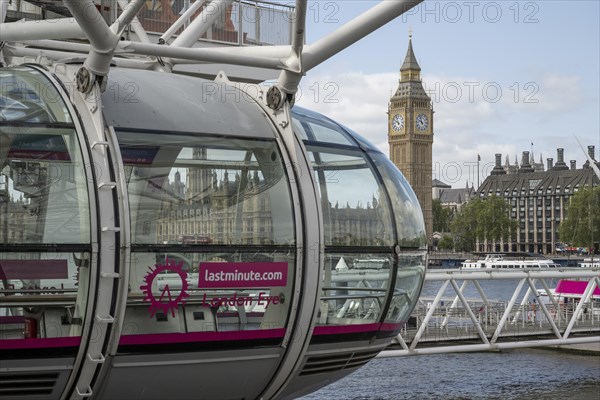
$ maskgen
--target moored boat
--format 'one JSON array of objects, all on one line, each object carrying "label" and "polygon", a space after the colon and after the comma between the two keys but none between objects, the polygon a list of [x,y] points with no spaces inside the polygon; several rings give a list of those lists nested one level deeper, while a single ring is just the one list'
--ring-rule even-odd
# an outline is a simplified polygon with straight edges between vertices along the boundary
[{"label": "moored boat", "polygon": [[505,254],[487,254],[484,259],[468,260],[462,263],[462,269],[512,269],[535,268],[553,268],[561,266],[555,263],[550,259],[538,257],[530,258],[524,258],[506,257]]},{"label": "moored boat", "polygon": [[600,258],[594,257],[590,257],[592,258],[585,258],[582,262],[578,263],[579,268],[580,267],[587,268],[600,268]]}]

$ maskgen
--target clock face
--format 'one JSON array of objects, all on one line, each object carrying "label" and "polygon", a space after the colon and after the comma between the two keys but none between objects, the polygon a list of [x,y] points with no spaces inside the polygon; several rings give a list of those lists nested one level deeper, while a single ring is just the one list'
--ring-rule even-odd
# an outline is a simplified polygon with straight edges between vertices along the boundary
[{"label": "clock face", "polygon": [[416,118],[416,126],[418,130],[423,131],[427,129],[428,125],[428,120],[426,115],[424,114],[419,114]]},{"label": "clock face", "polygon": [[396,131],[400,131],[404,126],[404,121],[403,117],[399,114],[397,114],[393,117],[392,122],[392,128]]}]

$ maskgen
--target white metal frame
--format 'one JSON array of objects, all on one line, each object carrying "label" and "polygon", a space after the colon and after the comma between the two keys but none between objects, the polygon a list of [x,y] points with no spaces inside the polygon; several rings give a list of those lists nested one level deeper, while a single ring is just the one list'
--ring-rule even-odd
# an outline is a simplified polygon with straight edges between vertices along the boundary
[{"label": "white metal frame", "polygon": [[[292,46],[237,47],[191,48],[196,41],[210,26],[232,0],[213,0],[216,6],[211,9],[207,8],[189,24],[171,45],[149,43],[141,25],[134,18],[145,2],[134,0],[128,3],[120,0],[119,5],[124,9],[111,28],[107,25],[91,0],[63,0],[75,19],[67,19],[5,23],[0,24],[0,38],[9,43],[5,54],[12,56],[31,55],[31,51],[25,47],[10,45],[11,42],[46,41],[41,44],[49,48],[48,39],[61,40],[86,37],[90,44],[84,49],[89,49],[83,68],[78,76],[79,90],[88,94],[93,83],[98,82],[103,90],[104,77],[109,73],[110,64],[119,55],[155,56],[159,59],[139,59],[137,67],[144,68],[149,60],[153,68],[159,70],[170,70],[174,65],[183,62],[213,63],[279,69],[281,72],[269,104],[271,108],[280,109],[286,100],[291,101],[301,79],[307,72],[357,41],[419,4],[423,0],[407,0],[383,1],[328,35],[309,45],[304,45],[307,0],[296,0],[296,13],[293,23]],[[119,36],[125,26],[131,23],[143,42],[122,41]],[[43,51],[46,57],[56,60],[64,58],[68,54]],[[73,51],[81,53],[83,48],[78,44],[69,48]],[[175,26],[187,20],[185,12]],[[72,44],[62,43],[59,47],[68,48]],[[136,63],[129,63],[130,68]]]},{"label": "white metal frame", "polygon": [[[99,225],[97,231],[98,238],[97,242],[99,261],[93,297],[95,303],[94,307],[88,306],[88,313],[93,311],[93,319],[90,323],[91,333],[83,339],[87,340],[84,359],[78,369],[79,373],[73,391],[68,398],[73,400],[87,398],[93,395],[93,380],[97,370],[105,363],[108,346],[112,344],[104,340],[111,335],[111,331],[115,326],[115,319],[111,311],[113,304],[108,301],[96,301],[100,299],[113,299],[113,293],[122,283],[122,273],[116,272],[115,257],[120,245],[116,238],[121,229],[116,215],[113,192],[117,186],[116,182],[111,181],[111,170],[113,166],[109,164],[109,154],[111,150],[106,138],[100,105],[100,90],[98,86],[93,86],[90,93],[80,93],[74,90],[70,91],[70,99],[81,117],[82,126],[88,141],[91,160],[96,176],[94,191],[98,202],[97,216]],[[56,64],[54,73],[64,80],[76,71],[76,66]],[[61,399],[66,399],[67,391]]]},{"label": "white metal frame", "polygon": [[[464,352],[530,347],[551,346],[587,343],[596,343],[600,341],[600,317],[596,324],[587,332],[585,337],[572,337],[574,327],[580,322],[585,304],[589,302],[596,287],[600,287],[600,268],[560,268],[552,270],[462,270],[430,271],[426,277],[426,281],[438,281],[442,283],[434,299],[428,306],[428,310],[424,318],[419,322],[417,331],[409,342],[406,337],[407,332],[399,334],[396,339],[402,350],[386,350],[377,357],[393,357],[411,355]],[[449,345],[435,345],[425,348],[416,348],[422,342],[425,332],[432,329],[429,324],[442,301],[443,296],[448,286],[452,286],[456,296],[447,310],[456,310],[460,304],[470,323],[469,327],[475,329],[480,343]],[[497,324],[493,334],[485,333],[480,320],[472,310],[473,299],[465,299],[464,292],[469,281],[474,284],[481,297],[481,302],[486,305],[491,304],[478,281],[485,280],[508,280],[516,280],[516,287]],[[539,299],[538,290],[543,290],[548,297],[554,309],[559,309],[559,305],[547,283],[547,279],[580,279],[589,281],[570,318],[566,327],[559,326],[555,320],[559,315],[553,316],[544,302]],[[536,298],[536,306],[539,306],[545,317],[548,327],[552,332],[547,339],[540,339],[535,341],[514,339],[508,342],[499,342],[506,327],[518,323],[522,311],[532,295]],[[520,306],[514,307],[526,283],[529,287],[522,299]],[[440,332],[447,328],[448,320],[448,311],[446,316],[437,328]],[[536,281],[540,283],[543,289],[536,289]],[[460,287],[458,281],[462,281]]]}]

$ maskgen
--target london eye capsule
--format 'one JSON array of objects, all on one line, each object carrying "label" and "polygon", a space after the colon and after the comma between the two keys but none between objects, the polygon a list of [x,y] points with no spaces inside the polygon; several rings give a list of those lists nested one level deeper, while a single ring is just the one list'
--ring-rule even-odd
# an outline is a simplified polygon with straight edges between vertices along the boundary
[{"label": "london eye capsule", "polygon": [[[213,79],[173,72],[154,58],[156,68],[138,68],[149,60],[111,56],[103,71],[96,56],[66,59],[58,44],[30,63],[31,42],[3,48],[4,67],[0,68],[0,380],[0,398],[39,399],[227,399],[292,398],[315,390],[358,369],[389,344],[407,320],[419,296],[426,268],[426,239],[422,213],[409,183],[383,153],[356,133],[319,114],[290,104],[291,94],[284,89],[277,93],[265,85],[235,82],[221,72]],[[2,31],[8,41],[20,35],[5,23]],[[90,55],[99,47],[85,27],[88,36]],[[70,52],[87,45],[64,41]],[[67,1],[70,12],[77,18],[76,6]]]}]

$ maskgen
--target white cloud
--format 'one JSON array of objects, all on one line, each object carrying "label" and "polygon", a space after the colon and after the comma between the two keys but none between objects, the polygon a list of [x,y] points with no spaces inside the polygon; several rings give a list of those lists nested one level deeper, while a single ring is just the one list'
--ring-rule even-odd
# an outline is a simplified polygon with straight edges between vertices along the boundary
[{"label": "white cloud", "polygon": [[397,74],[392,73],[374,74],[363,74],[359,72],[348,72],[337,75],[309,75],[301,82],[301,94],[297,104],[323,114],[332,119],[345,125],[359,133],[387,153],[387,106],[391,91],[396,89],[398,78]]},{"label": "white cloud", "polygon": [[523,91],[521,97],[521,104],[535,104],[534,110],[544,112],[563,113],[571,111],[575,109],[585,102],[585,96],[579,76],[552,74],[543,75],[539,82],[530,82],[528,87],[523,86]]},{"label": "white cloud", "polygon": [[[540,79],[539,91],[536,95],[537,103],[514,102],[515,96],[525,96],[524,86],[506,86],[472,77],[452,77],[436,75],[423,75],[426,89],[432,98],[434,110],[434,144],[433,148],[434,176],[460,188],[468,181],[477,186],[477,154],[481,156],[479,180],[483,181],[493,166],[495,153],[502,153],[502,164],[508,154],[512,164],[516,155],[521,159],[520,151],[529,150],[530,141],[536,144],[536,162],[542,150],[547,158],[555,155],[555,143],[547,142],[548,133],[534,124],[541,119],[552,120],[558,112],[569,112],[570,106],[565,108],[565,102],[580,104],[584,98],[579,80],[573,76],[563,76],[547,74]],[[372,142],[384,153],[388,155],[387,132],[387,119],[388,101],[398,86],[399,72],[368,74],[349,71],[334,75],[308,75],[302,82],[298,104],[321,113],[351,128]],[[556,147],[567,147],[567,142]]]}]

